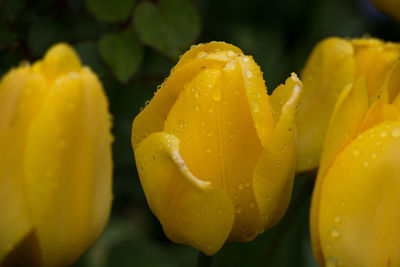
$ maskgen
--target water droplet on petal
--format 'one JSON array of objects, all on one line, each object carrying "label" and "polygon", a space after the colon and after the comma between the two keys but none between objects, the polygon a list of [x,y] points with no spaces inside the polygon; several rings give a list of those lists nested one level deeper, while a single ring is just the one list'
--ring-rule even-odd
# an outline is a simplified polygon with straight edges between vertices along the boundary
[{"label": "water droplet on petal", "polygon": [[236,204],[235,211],[235,212],[239,214],[242,213],[243,210],[241,205],[239,203],[237,206]]},{"label": "water droplet on petal", "polygon": [[239,183],[238,188],[239,190],[240,188],[240,190],[244,188],[243,184],[241,183]]},{"label": "water droplet on petal", "polygon": [[259,110],[259,104],[256,102],[254,102],[253,105],[253,110],[256,114]]},{"label": "water droplet on petal", "polygon": [[387,136],[387,132],[386,131],[382,131],[384,132],[381,132],[381,137],[384,138]]},{"label": "water droplet on petal", "polygon": [[366,160],[363,164],[364,168],[365,167],[369,166],[369,162],[367,161]]},{"label": "water droplet on petal", "polygon": [[198,111],[200,111],[200,107],[197,103],[195,106],[195,110]]},{"label": "water droplet on petal", "polygon": [[208,56],[208,53],[203,51],[201,53],[200,51],[197,55],[198,60],[199,59],[204,58]]},{"label": "water droplet on petal", "polygon": [[339,223],[341,220],[341,216],[340,215],[336,215],[334,218],[334,222],[337,223]]},{"label": "water droplet on petal", "polygon": [[354,157],[355,156],[359,156],[360,155],[360,151],[358,149],[354,149],[353,152]]},{"label": "water droplet on petal", "polygon": [[391,134],[393,138],[397,138],[400,137],[400,129],[398,128],[394,128],[391,133]]},{"label": "water droplet on petal", "polygon": [[331,234],[332,237],[335,238],[339,237],[340,234],[338,229],[334,228],[336,229],[332,229]]},{"label": "water droplet on petal", "polygon": [[251,71],[249,70],[247,70],[246,73],[247,78],[251,78],[253,75]]},{"label": "water droplet on petal", "polygon": [[230,50],[229,51],[228,49],[227,54],[229,57],[233,57],[234,56],[234,52]]},{"label": "water droplet on petal", "polygon": [[332,258],[328,258],[326,261],[326,265],[324,266],[329,267],[335,267],[337,266],[337,262],[335,258],[331,257]]},{"label": "water droplet on petal", "polygon": [[371,158],[376,159],[377,157],[377,153],[375,152],[371,154]]}]

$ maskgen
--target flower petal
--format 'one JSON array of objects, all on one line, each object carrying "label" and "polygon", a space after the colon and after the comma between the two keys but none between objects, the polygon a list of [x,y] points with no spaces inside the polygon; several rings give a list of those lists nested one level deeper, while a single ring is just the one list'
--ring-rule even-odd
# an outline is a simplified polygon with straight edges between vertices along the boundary
[{"label": "flower petal", "polygon": [[369,39],[355,39],[351,41],[354,47],[355,69],[356,78],[364,76],[365,77],[368,90],[369,97],[374,97],[383,83],[385,78],[385,76],[395,60],[400,56],[400,46],[393,43],[386,43],[374,38]]},{"label": "flower petal", "polygon": [[323,175],[326,169],[340,150],[354,138],[359,132],[365,115],[368,109],[368,93],[364,78],[360,78],[355,82],[354,86],[350,85],[345,88],[339,96],[336,104],[331,116],[326,137],[325,140],[321,157],[320,166],[318,171]]},{"label": "flower petal", "polygon": [[[195,47],[184,54],[179,62],[166,81],[162,85],[148,105],[135,117],[132,127],[132,144],[135,149],[143,139],[153,132],[162,131],[166,117],[177,98],[184,87],[185,83],[189,82],[202,70],[207,67],[221,66],[222,67],[236,55],[235,53],[241,53],[241,51],[233,46],[225,43],[217,42],[213,42],[208,44]],[[211,51],[216,49],[221,51],[209,55],[206,51]],[[226,51],[221,49],[233,49]],[[191,60],[194,57],[195,55],[195,59]]]},{"label": "flower petal", "polygon": [[[262,217],[262,227],[260,231],[271,227],[279,221],[284,214],[288,206],[292,189],[296,163],[296,128],[295,119],[301,94],[302,84],[294,73],[291,77],[287,79],[284,87],[280,86],[277,90],[283,90],[283,92],[275,92],[276,96],[270,98],[281,102],[285,98],[284,104],[280,113],[280,118],[275,128],[271,138],[260,157],[254,171],[253,182],[253,188]],[[273,104],[273,106],[278,106],[278,104]],[[286,94],[290,91],[291,95]]]},{"label": "flower petal", "polygon": [[299,142],[297,156],[297,171],[304,171],[313,169],[318,166],[324,140],[330,117],[337,99],[342,89],[354,80],[354,69],[353,48],[349,41],[337,38],[329,38],[319,43],[313,51],[307,62],[302,74],[302,79],[304,87],[304,92],[302,98],[302,104],[300,108],[297,121]]},{"label": "flower petal", "polygon": [[243,78],[245,91],[255,128],[259,138],[263,146],[266,146],[272,134],[275,122],[273,116],[273,110],[269,101],[269,97],[267,93],[267,89],[260,68],[253,59],[254,58],[248,56],[240,57],[240,65]]},{"label": "flower petal", "polygon": [[262,145],[257,137],[245,92],[240,69],[238,62],[238,58],[234,58],[222,68],[209,68],[200,72],[191,82],[187,84],[169,113],[165,125],[164,132],[177,136],[180,141],[181,154],[192,173],[200,180],[211,181],[215,187],[222,188],[227,191],[235,209],[235,220],[229,240],[250,240],[254,238],[261,223],[261,219],[252,188],[252,172],[262,149]]},{"label": "flower petal", "polygon": [[193,175],[183,159],[179,151],[179,141],[175,136],[160,132],[152,134],[142,141],[135,151],[135,156],[142,185],[150,208],[160,221],[167,236],[174,242],[191,245],[208,255],[215,254],[225,242],[232,228],[234,217],[234,211],[229,197],[223,190],[214,187],[212,183],[199,180]]},{"label": "flower petal", "polygon": [[26,237],[33,227],[27,198],[25,190],[25,179],[23,166],[27,132],[32,119],[39,109],[45,92],[45,80],[40,75],[32,75],[29,67],[25,67],[12,70],[4,76],[0,84],[0,200],[6,204],[0,205],[0,213],[3,217],[0,221],[0,266],[7,255],[11,251]]},{"label": "flower petal", "polygon": [[311,227],[312,232],[319,231],[323,256],[330,263],[343,264],[343,266],[398,266],[400,262],[400,245],[399,234],[400,216],[398,209],[400,202],[400,171],[398,159],[400,158],[400,121],[380,124],[363,133],[341,152],[337,157],[324,178],[321,187],[321,192],[312,204],[316,206],[319,201],[319,213],[316,227]]},{"label": "flower petal", "polygon": [[103,229],[107,220],[111,203],[111,177],[112,173],[110,121],[110,116],[107,111],[108,105],[100,84],[96,77],[88,69],[83,69],[81,73],[73,73],[58,78],[43,101],[41,109],[33,121],[29,130],[25,158],[25,169],[28,196],[44,266],[69,265],[91,246]]}]

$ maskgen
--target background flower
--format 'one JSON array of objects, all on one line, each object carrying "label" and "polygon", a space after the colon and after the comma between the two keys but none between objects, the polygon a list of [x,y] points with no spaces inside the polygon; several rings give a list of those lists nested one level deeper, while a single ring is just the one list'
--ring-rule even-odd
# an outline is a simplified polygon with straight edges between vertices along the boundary
[{"label": "background flower", "polygon": [[390,68],[378,92],[378,97],[369,97],[365,79],[360,78],[351,86],[346,87],[340,95],[329,124],[323,150],[318,176],[313,194],[310,219],[312,242],[315,256],[321,266],[339,265],[346,266],[371,266],[398,265],[400,261],[399,251],[400,244],[395,237],[399,231],[400,216],[397,208],[400,203],[400,170],[398,162],[400,155],[400,79],[400,63],[398,59]]},{"label": "background flower", "polygon": [[111,207],[111,186],[112,170],[111,147],[112,136],[110,132],[111,124],[107,101],[100,83],[96,76],[88,67],[82,66],[74,50],[66,44],[58,44],[49,49],[43,60],[37,61],[31,66],[25,63],[5,75],[0,84],[0,195],[2,202],[0,209],[2,216],[0,223],[0,264],[7,266],[58,266],[72,264],[93,244],[105,227]]}]

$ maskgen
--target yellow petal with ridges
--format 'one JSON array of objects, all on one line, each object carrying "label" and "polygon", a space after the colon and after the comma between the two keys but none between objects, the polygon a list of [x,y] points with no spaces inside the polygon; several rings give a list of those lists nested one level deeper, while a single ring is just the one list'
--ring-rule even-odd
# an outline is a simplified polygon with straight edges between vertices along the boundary
[{"label": "yellow petal with ridges", "polygon": [[353,48],[349,41],[337,38],[328,38],[319,43],[313,51],[305,67],[301,76],[303,81],[304,91],[302,98],[302,104],[299,112],[297,121],[298,129],[298,136],[297,171],[305,171],[313,169],[318,166],[328,123],[338,96],[343,88],[354,80],[354,69]]},{"label": "yellow petal with ridges", "polygon": [[72,73],[58,78],[44,99],[40,110],[33,121],[29,130],[25,156],[25,166],[24,170],[26,175],[27,193],[44,266],[70,265],[86,250],[90,247],[103,229],[107,220],[111,203],[111,177],[112,173],[110,121],[110,116],[107,111],[108,105],[100,84],[96,77],[88,69],[84,69],[79,73]]},{"label": "yellow petal with ridges", "polygon": [[273,110],[269,101],[269,97],[267,93],[267,89],[260,68],[253,59],[251,56],[239,57],[239,61],[243,78],[245,91],[254,125],[259,138],[263,146],[266,146],[273,132],[274,124]]},{"label": "yellow petal with ridges", "polygon": [[320,249],[328,263],[335,263],[341,266],[398,266],[400,262],[400,245],[399,234],[400,216],[398,210],[400,203],[400,172],[398,159],[400,158],[400,121],[378,124],[377,125],[363,133],[344,149],[336,158],[323,180],[318,198],[314,199],[312,205],[319,205],[319,213],[316,226],[310,228],[312,232],[319,231],[321,245]]},{"label": "yellow petal with ridges", "polygon": [[337,102],[331,116],[321,158],[319,170],[317,170],[323,174],[339,151],[355,137],[359,132],[368,109],[368,93],[364,77],[360,78],[352,85],[347,86],[342,92],[338,98]]},{"label": "yellow petal with ridges", "polygon": [[[213,42],[208,44],[195,47],[184,54],[174,69],[169,77],[161,86],[149,104],[134,119],[132,127],[132,144],[135,149],[143,139],[153,132],[162,131],[166,117],[181,91],[186,83],[190,82],[199,72],[205,68],[216,66],[225,66],[225,64],[231,60],[235,53],[242,53],[238,48],[234,49],[234,46],[220,42]],[[210,51],[218,49],[221,51],[214,53],[221,56],[206,53],[205,51]],[[202,52],[204,52],[203,56],[194,56]],[[227,51],[224,49],[231,49]],[[194,58],[193,60],[188,60]]]},{"label": "yellow petal with ridges", "polygon": [[[286,80],[284,87],[280,86],[275,90],[284,90],[281,92],[275,92],[276,96],[282,96],[270,98],[284,104],[281,108],[280,114],[280,118],[274,130],[271,138],[261,155],[254,170],[253,177],[253,188],[262,217],[262,225],[259,231],[272,227],[275,224],[282,218],[288,206],[291,194],[296,164],[296,128],[295,119],[297,112],[302,89],[302,84],[295,74]],[[281,104],[273,104],[273,106],[278,106]],[[286,93],[290,91],[290,96]]]},{"label": "yellow petal with ridges", "polygon": [[31,120],[40,108],[41,102],[46,91],[45,84],[45,80],[39,75],[32,74],[27,66],[11,71],[5,75],[0,84],[0,200],[8,205],[0,205],[0,213],[3,214],[0,224],[0,266],[3,261],[9,252],[18,246],[19,242],[21,242],[33,228],[28,202],[25,190],[24,155],[27,134]]},{"label": "yellow petal with ridges", "polygon": [[375,97],[384,81],[386,74],[394,62],[400,55],[400,45],[392,43],[386,43],[372,37],[371,39],[356,39],[351,41],[354,47],[355,69],[356,79],[363,76],[365,77],[369,96],[371,98]]},{"label": "yellow petal with ridges", "polygon": [[53,46],[49,49],[40,65],[40,70],[42,74],[46,76],[47,80],[51,82],[58,78],[60,76],[70,73],[76,72],[80,72],[81,68],[81,63],[79,57],[72,47],[64,43],[62,43]]},{"label": "yellow petal with ridges", "polygon": [[213,185],[227,191],[235,209],[235,221],[228,240],[243,240],[248,241],[254,238],[261,223],[261,219],[252,188],[252,172],[262,150],[262,146],[257,136],[250,111],[242,78],[238,58],[234,58],[222,68],[206,69],[202,71],[185,87],[168,115],[165,125],[164,131],[174,135],[180,140],[180,149],[182,156],[192,173],[200,180],[211,181]]},{"label": "yellow petal with ridges", "polygon": [[135,152],[135,156],[141,182],[144,191],[150,208],[160,221],[166,234],[172,241],[193,246],[208,255],[215,254],[225,242],[231,230],[234,218],[234,213],[232,205],[227,193],[220,189],[214,187],[212,183],[200,180],[193,175],[184,158],[180,155],[179,141],[175,136],[160,132],[152,134],[140,143]]},{"label": "yellow petal with ridges", "polygon": [[233,45],[223,42],[213,41],[206,44],[199,44],[191,47],[191,49],[184,53],[175,67],[176,69],[188,63],[193,60],[210,56],[213,57],[214,54],[219,55],[218,59],[219,58],[223,58],[222,56],[226,57],[231,58],[235,55],[243,55],[243,52],[237,47]]}]

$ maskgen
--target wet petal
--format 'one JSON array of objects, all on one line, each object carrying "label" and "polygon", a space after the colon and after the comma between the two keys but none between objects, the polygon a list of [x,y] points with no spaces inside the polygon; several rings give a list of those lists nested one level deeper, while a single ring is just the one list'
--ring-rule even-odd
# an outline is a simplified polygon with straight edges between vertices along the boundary
[{"label": "wet petal", "polygon": [[[153,132],[162,131],[166,117],[186,83],[190,82],[198,73],[207,67],[224,66],[237,53],[241,53],[241,51],[233,46],[225,43],[217,42],[213,42],[208,44],[195,47],[184,54],[179,62],[166,81],[162,85],[148,105],[135,117],[132,127],[132,144],[135,149],[143,139]],[[214,51],[217,49],[221,50],[213,54],[209,54],[204,51]],[[227,51],[224,49],[232,49]],[[194,58],[193,60],[188,60]]]},{"label": "wet petal", "polygon": [[24,151],[26,144],[26,138],[30,123],[33,117],[39,109],[45,92],[45,80],[40,76],[31,74],[29,67],[12,70],[5,75],[0,84],[0,198],[2,202],[8,204],[0,206],[0,213],[3,217],[0,221],[0,266],[6,255],[18,245],[27,235],[33,229],[28,202],[25,192],[25,181],[23,165],[24,163]]},{"label": "wet petal", "polygon": [[304,93],[302,97],[302,104],[298,116],[298,136],[297,171],[304,171],[313,169],[317,167],[319,163],[321,151],[330,117],[337,99],[342,89],[354,80],[354,67],[353,50],[352,45],[348,41],[337,38],[329,38],[319,43],[313,51],[301,75],[304,87]]},{"label": "wet petal", "polygon": [[340,153],[328,171],[326,176],[323,180],[319,196],[313,201],[312,205],[319,205],[319,213],[316,226],[310,228],[312,232],[319,231],[323,256],[330,262],[347,266],[398,266],[400,262],[400,246],[399,233],[400,216],[398,209],[400,202],[400,170],[398,160],[400,156],[400,123],[398,121],[389,123],[383,123],[376,126],[363,133]]},{"label": "wet petal", "polygon": [[160,221],[167,236],[174,242],[191,245],[208,255],[215,254],[225,242],[232,228],[234,217],[234,211],[229,197],[223,190],[214,187],[212,183],[200,180],[194,176],[182,157],[179,150],[179,141],[175,136],[164,133],[154,133],[141,142],[135,152],[136,163],[138,167],[140,179],[150,208]]},{"label": "wet petal", "polygon": [[246,56],[239,58],[240,66],[244,82],[244,86],[247,99],[249,104],[251,116],[254,123],[255,128],[259,138],[263,146],[266,146],[272,134],[274,126],[273,110],[269,101],[269,97],[267,93],[267,89],[259,66],[255,62],[252,57]]},{"label": "wet petal", "polygon": [[89,70],[84,69],[81,74],[74,73],[58,78],[49,92],[43,100],[42,107],[32,123],[28,135],[25,159],[25,170],[28,196],[44,266],[68,265],[73,262],[92,245],[94,241],[102,231],[107,220],[111,202],[111,172],[112,168],[111,151],[110,116],[107,111],[107,102],[99,82]]},{"label": "wet petal", "polygon": [[206,69],[201,72],[185,87],[168,115],[165,125],[164,131],[178,137],[181,143],[180,147],[182,156],[191,171],[198,179],[212,182],[215,187],[226,189],[235,208],[235,221],[229,240],[250,240],[254,238],[261,223],[261,219],[252,188],[252,172],[262,150],[262,146],[257,136],[251,116],[238,61],[235,57],[222,68]]},{"label": "wet petal", "polygon": [[319,170],[323,174],[339,151],[355,137],[359,133],[363,120],[368,109],[368,93],[364,78],[360,78],[355,82],[354,86],[350,85],[345,88],[339,96],[328,125],[328,129],[323,148]]},{"label": "wet petal", "polygon": [[372,38],[370,39],[356,39],[351,41],[354,47],[355,69],[356,78],[364,76],[366,80],[369,96],[370,97],[374,97],[383,83],[385,78],[385,76],[395,60],[400,56],[400,46],[396,44],[383,42],[377,39]]},{"label": "wet petal", "polygon": [[[280,113],[280,118],[276,126],[269,142],[266,146],[258,162],[254,171],[253,182],[253,187],[262,216],[262,224],[261,231],[272,226],[279,221],[286,211],[290,198],[293,184],[296,162],[296,128],[295,119],[300,98],[302,85],[294,73],[292,77],[288,78],[284,86],[277,87],[276,97],[270,97],[280,103],[284,100],[284,104]],[[290,91],[290,96],[286,93]],[[273,104],[273,106],[278,106],[278,104]]]}]

